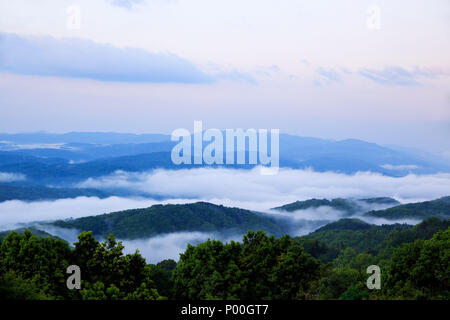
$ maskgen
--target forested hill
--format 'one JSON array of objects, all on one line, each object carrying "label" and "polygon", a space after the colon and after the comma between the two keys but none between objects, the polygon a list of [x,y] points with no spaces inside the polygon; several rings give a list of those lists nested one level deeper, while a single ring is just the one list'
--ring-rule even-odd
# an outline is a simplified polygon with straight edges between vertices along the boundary
[{"label": "forested hill", "polygon": [[336,198],[331,200],[325,199],[311,199],[303,201],[298,201],[291,203],[278,207],[272,208],[275,210],[292,212],[292,211],[309,209],[310,208],[317,208],[323,206],[327,206],[332,208],[338,210],[342,211],[349,215],[366,211],[368,206],[382,206],[385,208],[390,206],[394,206],[400,204],[397,200],[387,197],[376,197],[378,198],[356,199]]},{"label": "forested hill", "polygon": [[405,243],[410,243],[420,239],[426,240],[431,238],[436,232],[447,230],[450,226],[450,220],[441,220],[437,218],[429,218],[414,226],[406,224],[377,225],[367,224],[357,219],[342,219],[327,225],[305,236],[295,238],[301,242],[307,252],[325,262],[335,259],[341,250],[345,248],[351,248],[358,253],[368,252],[375,255],[379,254],[384,257],[388,256],[392,253],[392,249],[400,246]]},{"label": "forested hill", "polygon": [[104,198],[105,198],[111,195],[104,191],[88,188],[57,188],[32,185],[24,185],[26,186],[3,183],[0,186],[0,202],[10,200],[23,200],[27,201],[50,200],[68,198],[74,198],[82,196]]},{"label": "forested hill", "polygon": [[66,228],[73,228],[84,231],[93,231],[95,236],[105,237],[111,233],[122,239],[132,239],[149,237],[164,233],[188,231],[219,232],[245,233],[249,230],[262,230],[270,234],[280,235],[286,232],[287,226],[281,221],[277,221],[272,217],[259,213],[237,208],[231,208],[204,202],[199,202],[190,204],[164,205],[155,205],[148,208],[127,210],[112,213],[69,220],[60,220],[50,224]]},{"label": "forested hill", "polygon": [[450,219],[450,196],[446,196],[435,200],[401,205],[382,210],[370,211],[364,214],[367,216],[383,218],[390,219],[409,218],[416,219],[425,219],[431,217],[436,217],[446,219]]},{"label": "forested hill", "polygon": [[13,230],[0,231],[0,241],[4,239],[9,233],[14,232],[18,233],[23,234],[25,230],[27,230],[31,232],[33,234],[40,238],[44,237],[48,237],[52,238],[57,239],[58,237],[52,235],[44,231],[38,229],[34,227],[29,227],[25,228],[20,228]]},{"label": "forested hill", "polygon": [[363,230],[372,228],[376,227],[376,225],[370,224],[359,219],[353,218],[344,218],[337,221],[328,224],[316,230],[315,232],[334,230]]}]

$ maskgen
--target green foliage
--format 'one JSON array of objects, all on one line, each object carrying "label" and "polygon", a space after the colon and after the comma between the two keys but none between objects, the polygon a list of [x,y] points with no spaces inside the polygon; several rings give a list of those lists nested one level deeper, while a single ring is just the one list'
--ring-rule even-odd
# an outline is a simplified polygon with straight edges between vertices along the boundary
[{"label": "green foliage", "polygon": [[402,297],[411,298],[419,297],[449,299],[450,295],[450,228],[445,231],[437,232],[430,240],[417,240],[412,243],[406,244],[395,250],[393,257],[389,265],[389,275],[386,280],[386,284],[388,288],[388,294],[400,293]]},{"label": "green foliage", "polygon": [[298,210],[303,210],[311,208],[317,208],[321,206],[326,206],[334,208],[334,209],[343,211],[349,214],[356,213],[359,207],[357,205],[354,201],[347,199],[339,198],[330,200],[324,199],[311,199],[303,201],[298,201],[278,207],[273,209],[278,210],[286,211],[290,212]]},{"label": "green foliage", "polygon": [[70,249],[68,243],[59,239],[49,238],[39,238],[26,229],[23,234],[12,232],[7,236],[3,240],[0,244],[0,251],[1,271],[6,273],[10,271],[14,272],[17,279],[30,280],[40,288],[47,294],[56,298],[65,298],[67,295],[65,272],[70,260]]},{"label": "green foliage", "polygon": [[375,217],[380,217],[388,219],[410,218],[421,219],[426,219],[432,217],[436,217],[444,219],[450,219],[450,196],[442,197],[442,198],[430,201],[400,205],[390,208],[384,210],[370,211],[364,215]]},{"label": "green foliage", "polygon": [[325,263],[329,262],[335,259],[339,255],[340,251],[337,247],[332,247],[328,245],[324,242],[316,239],[309,239],[302,237],[297,237],[293,239],[293,240],[299,243],[304,249],[308,253],[315,258]]},{"label": "green foliage", "polygon": [[[441,220],[437,218],[429,218],[413,227],[405,224],[397,224],[377,226],[373,225],[367,229],[352,230],[355,227],[353,219],[342,219],[325,226],[310,234],[299,238],[303,241],[308,241],[316,240],[323,247],[325,243],[329,250],[323,249],[324,253],[332,251],[332,248],[340,250],[349,247],[356,249],[359,252],[368,252],[374,254],[382,253],[385,259],[391,256],[393,249],[404,243],[411,242],[417,239],[428,239],[432,237],[434,233],[447,229],[450,225],[450,220]],[[329,262],[325,257],[321,261]]]},{"label": "green foliage", "polygon": [[[376,227],[360,230],[337,230],[329,227],[305,237],[292,238],[286,235],[278,238],[268,235],[262,231],[248,231],[241,242],[224,243],[216,240],[209,240],[194,246],[189,244],[177,263],[171,259],[148,265],[138,251],[132,254],[123,255],[124,246],[111,235],[103,242],[96,241],[92,232],[82,232],[71,249],[66,241],[49,237],[38,237],[25,229],[23,233],[11,232],[0,242],[0,298],[17,300],[36,299],[134,300],[179,299],[335,299],[352,300],[375,299],[450,299],[450,231],[449,222],[431,218],[411,228],[401,225]],[[72,264],[80,266],[82,279],[81,290],[67,290],[65,269]],[[374,264],[381,267],[381,290],[370,290],[366,287],[367,267]],[[364,236],[368,237],[366,244],[357,243],[365,241]]]},{"label": "green foliage", "polygon": [[335,222],[330,223],[316,230],[315,233],[317,232],[333,230],[364,230],[373,228],[375,226],[365,222],[359,219],[353,218],[345,218],[339,220]]},{"label": "green foliage", "polygon": [[93,237],[92,232],[83,232],[78,236],[79,241],[75,243],[75,247],[72,253],[72,260],[83,271],[82,278],[83,280],[82,287],[86,289],[81,291],[82,298],[93,299],[99,298],[112,299],[118,299],[126,297],[140,297],[148,294],[153,296],[154,284],[150,277],[150,268],[146,264],[145,260],[137,251],[133,254],[123,255],[123,246],[121,242],[116,242],[114,236],[110,235],[105,242],[100,243]]},{"label": "green foliage", "polygon": [[171,273],[162,268],[158,265],[149,265],[149,273],[150,277],[153,281],[158,293],[165,297],[171,298],[173,294],[172,289],[173,284],[171,278]]},{"label": "green foliage", "polygon": [[17,233],[23,234],[25,231],[26,230],[27,230],[33,234],[40,238],[45,237],[51,237],[55,239],[58,239],[58,237],[52,235],[44,231],[38,229],[34,227],[30,227],[28,228],[20,228],[12,230],[2,231],[0,233],[0,241],[4,239],[5,237],[13,231]]},{"label": "green foliage", "polygon": [[177,264],[176,261],[175,261],[171,259],[166,259],[157,263],[157,266],[165,271],[166,271],[167,274],[170,279],[172,277],[172,273],[175,268]]},{"label": "green foliage", "polygon": [[315,240],[326,243],[328,246],[337,248],[340,250],[347,247],[351,247],[356,249],[361,252],[372,250],[378,248],[387,236],[389,234],[396,229],[406,229],[412,227],[408,225],[387,225],[385,226],[375,226],[369,229],[361,230],[335,230],[319,231],[303,237],[306,239]]},{"label": "green foliage", "polygon": [[177,205],[155,205],[149,208],[128,210],[107,214],[70,220],[53,222],[53,225],[66,228],[74,228],[87,231],[93,231],[94,235],[104,237],[111,233],[123,239],[132,239],[150,237],[158,234],[182,231],[224,231],[244,233],[251,229],[262,230],[279,235],[283,233],[283,225],[270,217],[246,210],[237,208],[230,208],[203,202],[189,204]]},{"label": "green foliage", "polygon": [[0,275],[0,300],[46,300],[51,298],[51,297],[42,292],[42,288],[32,279],[25,279],[15,274],[12,270]]},{"label": "green foliage", "polygon": [[305,253],[302,247],[288,236],[284,236],[278,239],[272,236],[268,237],[263,231],[253,232],[249,231],[244,237],[242,244],[233,241],[224,244],[220,241],[210,240],[196,246],[189,245],[186,251],[181,256],[173,275],[174,279],[174,293],[176,298],[189,299],[287,299],[304,298],[313,281],[318,279],[320,262]]},{"label": "green foliage", "polygon": [[394,199],[386,197],[379,197],[375,198],[372,198],[355,200],[353,199],[336,198],[331,200],[323,199],[311,199],[303,201],[298,201],[278,207],[272,209],[291,212],[293,211],[309,209],[310,208],[317,208],[323,206],[331,207],[331,208],[342,211],[349,215],[364,211],[365,209],[364,204],[368,204],[391,205],[396,205],[400,203]]},{"label": "green foliage", "polygon": [[[26,229],[22,234],[11,232],[0,242],[0,289],[3,298],[20,299],[120,299],[156,299],[160,298],[150,275],[150,268],[139,253],[123,255],[123,246],[121,242],[116,242],[114,236],[109,236],[105,242],[100,243],[92,236],[92,232],[84,232],[80,234],[73,250],[69,246],[67,242],[49,237],[39,238]],[[66,284],[66,270],[68,266],[74,264],[81,268],[82,290],[68,290]]]}]

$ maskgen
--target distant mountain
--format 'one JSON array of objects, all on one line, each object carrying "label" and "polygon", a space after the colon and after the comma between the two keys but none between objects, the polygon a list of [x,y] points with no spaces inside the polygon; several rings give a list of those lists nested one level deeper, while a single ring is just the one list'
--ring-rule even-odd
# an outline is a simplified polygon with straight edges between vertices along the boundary
[{"label": "distant mountain", "polygon": [[353,173],[359,171],[370,171],[392,176],[403,176],[409,173],[415,173],[419,174],[432,173],[440,171],[450,172],[450,167],[448,163],[436,156],[424,152],[420,153],[403,150],[399,148],[394,149],[355,139],[350,139],[339,141],[327,140],[284,135],[280,135],[280,155],[281,159],[288,159],[297,161],[297,168],[312,168],[316,171],[332,171],[346,173]]},{"label": "distant mountain", "polygon": [[358,200],[368,204],[372,204],[387,205],[392,206],[400,204],[401,203],[392,198],[388,197],[377,197],[373,198],[369,198],[361,199]]},{"label": "distant mountain", "polygon": [[37,163],[35,162],[46,164],[59,164],[68,162],[64,159],[60,158],[47,158],[49,157],[42,158],[24,154],[14,152],[0,151],[0,166],[11,165],[21,164],[26,163]]},{"label": "distant mountain", "polygon": [[217,232],[226,232],[232,234],[236,233],[241,234],[245,233],[249,230],[263,230],[270,234],[281,235],[286,231],[282,221],[277,221],[273,217],[243,209],[226,207],[203,202],[189,204],[169,205],[155,205],[148,208],[128,210],[106,214],[69,220],[60,220],[49,224],[64,228],[72,228],[85,231],[93,231],[94,235],[101,237],[105,237],[111,233],[122,239],[130,239],[145,238],[166,233],[188,231]]},{"label": "distant mountain", "polygon": [[413,219],[425,219],[431,217],[436,217],[446,219],[450,219],[450,196],[449,196],[434,200],[416,203],[413,203],[395,206],[387,209],[381,210],[373,210],[366,213],[363,215],[370,217],[374,217],[390,219],[410,218]]},{"label": "distant mountain", "polygon": [[121,144],[103,145],[83,143],[70,143],[55,147],[51,146],[47,147],[44,145],[24,147],[20,145],[14,145],[8,144],[0,146],[0,150],[9,151],[10,154],[24,157],[29,156],[33,156],[41,160],[49,158],[57,158],[63,160],[66,162],[85,162],[100,159],[151,153],[156,152],[170,152],[176,143],[171,141],[162,141],[164,142],[144,143],[137,144],[133,143]]},{"label": "distant mountain", "polygon": [[23,200],[27,201],[46,200],[50,200],[66,198],[75,198],[80,196],[104,198],[112,195],[106,192],[94,189],[84,188],[76,189],[78,188],[57,188],[38,186],[23,186],[11,184],[0,183],[0,202],[11,200]]},{"label": "distant mountain", "polygon": [[[126,159],[120,158],[133,156],[138,165],[133,166],[132,170],[140,171],[156,168],[171,169],[175,168],[171,161],[170,153],[176,142],[170,141],[170,135],[148,134],[143,135],[112,133],[81,133],[53,134],[46,133],[24,134],[0,134],[0,141],[8,141],[0,143],[0,166],[9,164],[40,163],[59,165],[63,162],[74,164],[81,162],[89,163],[95,161],[104,161],[106,167],[110,166],[112,161],[119,170],[128,170]],[[301,169],[311,168],[319,172],[331,171],[350,174],[360,171],[369,171],[391,176],[403,176],[410,173],[423,174],[441,172],[450,172],[450,164],[436,156],[423,152],[413,152],[406,148],[391,148],[355,139],[351,139],[339,141],[280,134],[280,166],[288,168]],[[53,175],[59,174],[58,179],[64,179],[65,173],[56,171],[66,171],[62,168],[38,168],[37,172],[50,170]],[[229,168],[253,168],[253,165],[240,166],[224,165]],[[4,152],[9,152],[11,156],[19,157],[15,163]],[[14,168],[7,167],[0,170],[14,170]],[[16,170],[27,171],[22,166]],[[246,147],[247,154],[249,150],[247,142]],[[143,164],[148,160],[152,164]],[[203,143],[203,149],[208,144]],[[111,172],[106,169],[102,172]],[[31,156],[35,158],[25,158]]]},{"label": "distant mountain", "polygon": [[[0,166],[0,172],[17,173],[25,175],[29,180],[39,184],[50,184],[54,185],[65,186],[82,181],[91,177],[98,177],[111,174],[118,170],[130,172],[135,172],[148,171],[156,169],[163,169],[174,170],[198,168],[204,167],[203,165],[189,164],[184,164],[176,165],[171,161],[171,152],[154,152],[152,153],[99,159],[87,162],[76,163],[60,162],[53,164],[35,157],[30,157],[28,162],[9,163]],[[223,167],[227,168],[244,169],[250,169],[255,167],[255,165],[243,164],[236,164]],[[222,166],[216,165],[211,165],[210,168],[217,168]]]},{"label": "distant mountain", "polygon": [[292,212],[298,210],[302,210],[324,206],[330,207],[336,210],[339,210],[348,215],[352,215],[357,213],[361,213],[369,210],[375,206],[378,207],[388,207],[393,206],[399,204],[399,202],[393,198],[383,197],[379,197],[375,198],[357,199],[352,199],[336,198],[331,200],[323,199],[311,199],[303,201],[298,201],[278,207],[272,208],[276,210]]},{"label": "distant mountain", "polygon": [[0,133],[0,141],[5,141],[16,144],[53,144],[78,143],[101,144],[117,144],[140,143],[150,143],[166,141],[170,141],[170,135],[160,134],[137,134],[125,133],[103,132],[72,132],[60,134],[40,132],[34,133],[18,133],[14,134]]},{"label": "distant mountain", "polygon": [[328,224],[314,231],[315,233],[318,232],[334,230],[364,230],[372,228],[376,226],[355,218],[344,218],[337,221]]},{"label": "distant mountain", "polygon": [[35,161],[5,164],[0,166],[0,172],[22,173],[29,179],[38,183],[49,184],[49,183],[61,185],[75,183],[91,177],[97,177],[110,174],[117,170],[129,171],[133,172],[144,171],[158,168],[173,169],[177,169],[181,168],[174,165],[171,160],[170,153],[154,153],[103,159],[80,163],[67,163],[50,164],[43,162],[39,159]]}]

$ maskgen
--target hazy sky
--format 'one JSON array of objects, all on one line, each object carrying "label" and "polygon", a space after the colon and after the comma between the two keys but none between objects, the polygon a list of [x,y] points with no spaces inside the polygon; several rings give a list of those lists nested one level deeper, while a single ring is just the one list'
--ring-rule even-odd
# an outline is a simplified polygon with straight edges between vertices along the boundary
[{"label": "hazy sky", "polygon": [[194,120],[203,120],[204,126],[210,128],[278,128],[283,132],[336,139],[357,138],[384,144],[402,144],[450,154],[450,0],[336,1],[262,0],[130,0],[66,1],[0,0],[0,132],[45,131],[55,132],[80,131],[169,132],[180,127],[192,128]]}]

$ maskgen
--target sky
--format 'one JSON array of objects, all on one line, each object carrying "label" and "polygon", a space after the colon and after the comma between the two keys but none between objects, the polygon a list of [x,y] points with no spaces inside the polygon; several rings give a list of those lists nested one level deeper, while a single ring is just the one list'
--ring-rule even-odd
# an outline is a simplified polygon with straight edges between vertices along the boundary
[{"label": "sky", "polygon": [[146,133],[169,133],[178,128],[193,130],[193,120],[202,120],[206,128],[276,128],[285,133],[333,139],[356,138],[382,144],[396,144],[423,149],[450,156],[450,2],[446,0],[351,1],[237,0],[109,0],[88,1],[42,0],[0,0],[0,132],[29,132],[108,131]]}]

